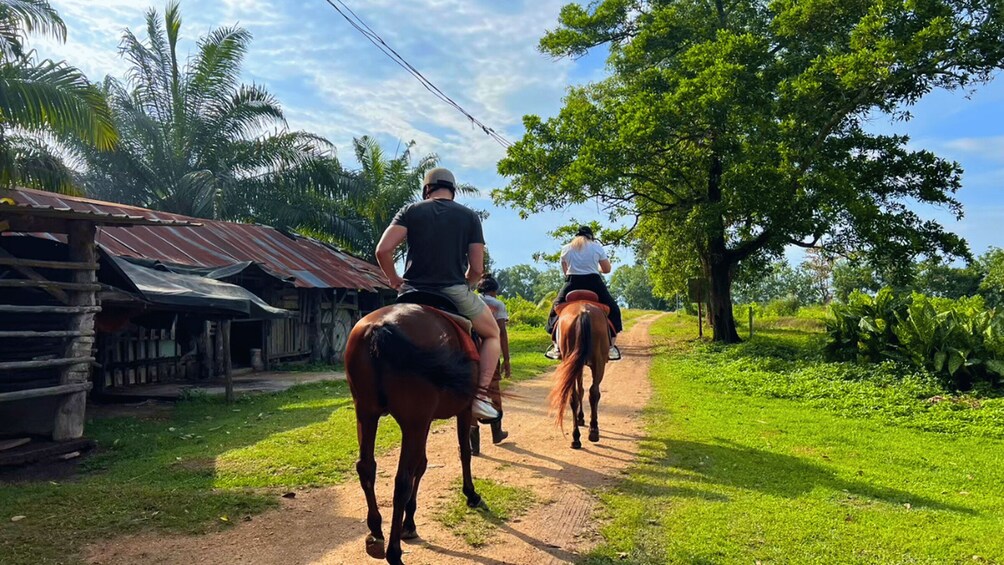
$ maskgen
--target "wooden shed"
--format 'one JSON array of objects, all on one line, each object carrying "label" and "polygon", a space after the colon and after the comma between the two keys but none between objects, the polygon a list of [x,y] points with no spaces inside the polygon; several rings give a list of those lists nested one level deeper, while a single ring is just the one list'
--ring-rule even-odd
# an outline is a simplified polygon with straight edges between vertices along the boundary
[{"label": "wooden shed", "polygon": [[[23,206],[64,208],[149,219],[149,224],[98,226],[96,240],[102,264],[120,261],[161,272],[201,277],[243,287],[271,306],[288,311],[290,316],[229,316],[147,300],[136,302],[139,293],[109,268],[102,272],[103,289],[98,297],[105,308],[98,321],[95,386],[104,391],[167,380],[211,378],[222,375],[228,363],[247,368],[258,354],[265,367],[292,361],[339,362],[350,330],[358,318],[388,302],[395,295],[377,266],[317,240],[267,226],[200,219],[107,202],[23,189],[8,194]],[[37,240],[61,241],[59,232],[37,231],[30,235]],[[175,223],[163,230],[158,223]]]},{"label": "wooden shed", "polygon": [[12,232],[45,232],[65,242],[58,248],[39,253],[14,252],[11,238],[0,237],[0,435],[24,434],[47,435],[58,441],[80,438],[83,433],[87,393],[91,386],[90,378],[95,338],[94,317],[101,309],[97,301],[98,284],[96,274],[99,265],[95,237],[98,226],[185,226],[186,222],[178,220],[161,220],[123,214],[19,202],[0,193],[0,234]]}]

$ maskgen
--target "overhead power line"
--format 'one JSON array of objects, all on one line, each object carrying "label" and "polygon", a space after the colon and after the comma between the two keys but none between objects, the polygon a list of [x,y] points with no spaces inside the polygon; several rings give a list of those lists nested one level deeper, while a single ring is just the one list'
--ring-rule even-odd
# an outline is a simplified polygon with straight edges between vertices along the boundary
[{"label": "overhead power line", "polygon": [[513,144],[493,129],[475,117],[441,90],[391,47],[342,0],[324,0],[336,11],[356,30],[365,37],[382,52],[397,64],[403,68],[423,85],[429,92],[461,113],[476,127],[504,147],[508,148]]}]

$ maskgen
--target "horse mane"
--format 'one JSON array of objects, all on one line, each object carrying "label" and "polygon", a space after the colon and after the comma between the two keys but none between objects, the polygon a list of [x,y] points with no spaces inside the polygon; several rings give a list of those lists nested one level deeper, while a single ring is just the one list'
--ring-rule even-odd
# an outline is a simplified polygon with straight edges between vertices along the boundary
[{"label": "horse mane", "polygon": [[567,406],[585,366],[592,353],[592,326],[589,312],[584,310],[579,313],[575,323],[576,327],[575,346],[569,350],[564,352],[563,359],[555,372],[556,383],[549,396],[551,409],[557,413],[557,422],[563,431],[563,417]]},{"label": "horse mane", "polygon": [[432,349],[420,348],[403,332],[394,324],[383,324],[372,329],[370,337],[371,356],[377,363],[379,372],[382,368],[389,368],[398,372],[417,374],[438,388],[451,391],[462,397],[474,396],[474,386],[472,374],[475,368],[474,361],[459,349],[450,347],[437,347]]}]

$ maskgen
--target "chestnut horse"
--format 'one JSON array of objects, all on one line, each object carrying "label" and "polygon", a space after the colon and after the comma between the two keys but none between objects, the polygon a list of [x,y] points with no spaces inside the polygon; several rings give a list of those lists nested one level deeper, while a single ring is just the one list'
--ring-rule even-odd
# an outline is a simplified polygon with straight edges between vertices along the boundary
[{"label": "chestnut horse", "polygon": [[574,423],[572,449],[581,449],[579,426],[585,426],[583,408],[584,398],[583,377],[584,367],[589,365],[592,376],[592,383],[589,389],[589,399],[591,414],[588,439],[593,442],[599,442],[599,431],[597,412],[600,396],[600,384],[603,378],[610,347],[607,315],[602,306],[591,301],[573,301],[559,306],[560,310],[557,325],[559,348],[562,353],[562,360],[555,373],[555,384],[550,395],[551,408],[557,412],[557,422],[563,427],[564,408],[570,403]]},{"label": "chestnut horse", "polygon": [[[357,323],[350,334],[345,353],[346,374],[355,405],[360,456],[356,469],[368,504],[366,550],[370,556],[396,565],[402,563],[401,539],[417,539],[415,515],[419,485],[427,466],[426,445],[433,419],[457,418],[457,430],[463,473],[463,490],[469,507],[483,506],[483,502],[475,490],[471,472],[471,446],[469,437],[472,421],[471,405],[476,389],[478,366],[462,349],[460,331],[453,323],[437,313],[415,304],[397,304],[372,312]],[[399,424],[402,434],[401,452],[395,482],[389,544],[385,550],[380,514],[375,494],[376,462],[374,456],[375,438],[380,417],[389,413]]]}]

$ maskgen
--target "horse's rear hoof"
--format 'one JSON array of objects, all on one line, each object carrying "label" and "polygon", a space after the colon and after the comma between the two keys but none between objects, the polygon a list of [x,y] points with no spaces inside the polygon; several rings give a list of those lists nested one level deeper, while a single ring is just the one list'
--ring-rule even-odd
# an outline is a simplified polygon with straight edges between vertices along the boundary
[{"label": "horse's rear hoof", "polygon": [[585,422],[584,417],[578,417],[576,421],[577,425],[583,427],[585,426]]},{"label": "horse's rear hoof", "polygon": [[571,448],[574,449],[581,449],[582,445],[580,441],[573,441],[571,444]]},{"label": "horse's rear hoof", "polygon": [[365,542],[367,554],[372,558],[377,559],[385,559],[386,556],[384,538],[377,538],[372,535],[368,535]]},{"label": "horse's rear hoof", "polygon": [[476,494],[472,497],[467,497],[467,506],[470,508],[480,508],[482,507],[487,508],[487,506],[479,495]]},{"label": "horse's rear hoof", "polygon": [[412,540],[420,538],[417,532],[417,529],[402,529],[401,540]]},{"label": "horse's rear hoof", "polygon": [[589,441],[594,442],[594,443],[599,441],[599,431],[597,430],[590,430],[588,437]]}]

